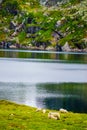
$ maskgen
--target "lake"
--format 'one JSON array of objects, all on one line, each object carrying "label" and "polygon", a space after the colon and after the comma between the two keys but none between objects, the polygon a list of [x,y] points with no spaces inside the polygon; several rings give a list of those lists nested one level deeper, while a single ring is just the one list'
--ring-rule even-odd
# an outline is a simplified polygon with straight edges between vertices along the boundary
[{"label": "lake", "polygon": [[77,53],[57,52],[36,51],[20,50],[0,50],[0,99],[3,99],[13,101],[20,104],[23,104],[35,107],[38,107],[50,109],[54,109],[59,110],[60,108],[64,108],[70,111],[76,112],[87,113],[87,53]]}]

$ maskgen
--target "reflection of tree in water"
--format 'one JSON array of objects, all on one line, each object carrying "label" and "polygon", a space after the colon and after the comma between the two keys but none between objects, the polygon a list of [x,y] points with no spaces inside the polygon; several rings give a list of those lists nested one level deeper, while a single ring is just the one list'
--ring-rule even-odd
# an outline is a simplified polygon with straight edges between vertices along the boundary
[{"label": "reflection of tree in water", "polygon": [[6,57],[21,58],[28,58],[43,59],[49,59],[54,60],[55,59],[59,61],[59,60],[63,62],[63,61],[68,62],[72,63],[70,62],[78,63],[87,63],[87,55],[86,54],[82,54],[78,53],[80,54],[76,54],[72,53],[74,54],[65,53],[61,53],[55,52],[56,53],[51,52],[49,53],[45,51],[46,52],[40,51],[37,52],[33,51],[29,51],[31,52],[24,50],[26,51],[19,51],[21,50],[17,51],[14,50],[8,51],[5,50],[5,51],[0,50],[0,57]]},{"label": "reflection of tree in water", "polygon": [[[44,107],[50,109],[57,109],[57,110],[61,108],[64,108],[70,111],[79,112],[87,112],[87,84],[85,83],[63,83],[59,84],[40,84],[36,87],[39,88],[36,90],[41,92],[43,91],[45,92],[45,96],[44,97],[41,96],[37,97],[36,101],[40,103],[38,104],[43,104]],[[50,96],[46,96],[47,94]]]},{"label": "reflection of tree in water", "polygon": [[40,97],[36,99],[36,102],[38,102],[41,108],[42,107],[49,109],[59,110],[61,108],[67,109],[69,111],[76,112],[80,113],[79,112],[83,113],[87,113],[87,104],[83,99],[71,97],[70,98],[64,97],[66,98],[50,98],[52,97],[48,98],[40,98]]}]

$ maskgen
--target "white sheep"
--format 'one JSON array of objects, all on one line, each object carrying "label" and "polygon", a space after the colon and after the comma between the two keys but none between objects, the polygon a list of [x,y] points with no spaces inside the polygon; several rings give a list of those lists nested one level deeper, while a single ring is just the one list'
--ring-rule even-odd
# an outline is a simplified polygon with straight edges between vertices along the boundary
[{"label": "white sheep", "polygon": [[42,109],[42,111],[45,115],[46,112],[46,109]]},{"label": "white sheep", "polygon": [[41,111],[42,109],[41,108],[37,108],[36,111],[37,112]]},{"label": "white sheep", "polygon": [[48,114],[48,118],[49,118],[52,119],[50,118],[57,120],[61,119],[60,118],[60,114],[57,112],[49,112]]},{"label": "white sheep", "polygon": [[69,112],[65,109],[61,108],[59,111],[62,113],[67,113]]},{"label": "white sheep", "polygon": [[46,109],[38,108],[37,107],[36,112],[42,111],[41,112],[45,114],[46,113]]}]

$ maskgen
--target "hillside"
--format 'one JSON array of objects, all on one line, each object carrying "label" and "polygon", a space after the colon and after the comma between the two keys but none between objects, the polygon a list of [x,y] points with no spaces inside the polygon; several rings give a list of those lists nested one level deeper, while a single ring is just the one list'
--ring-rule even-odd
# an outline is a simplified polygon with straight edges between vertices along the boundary
[{"label": "hillside", "polygon": [[13,48],[34,49],[47,50],[68,51],[87,51],[87,0],[81,0],[83,1],[78,0],[74,1],[75,0],[69,0],[65,2],[62,1],[58,2],[58,0],[54,0],[56,1],[53,3],[53,5],[49,3],[52,3],[52,0],[45,1],[33,0],[11,0],[13,1],[7,0],[1,0],[0,5],[0,48]]},{"label": "hillside", "polygon": [[[87,114],[84,113],[84,114],[68,112],[69,113],[60,113],[60,118],[61,116],[60,120],[50,119],[48,117],[48,112],[49,114],[50,110],[47,110],[46,113],[44,113],[41,111],[36,112],[36,108],[33,108],[28,106],[20,105],[10,102],[2,100],[0,100],[0,130],[54,130],[52,129],[59,130],[87,130]],[[54,112],[52,109],[51,111]],[[58,111],[57,111],[55,112],[60,112]],[[4,108],[4,112],[3,110]]]}]

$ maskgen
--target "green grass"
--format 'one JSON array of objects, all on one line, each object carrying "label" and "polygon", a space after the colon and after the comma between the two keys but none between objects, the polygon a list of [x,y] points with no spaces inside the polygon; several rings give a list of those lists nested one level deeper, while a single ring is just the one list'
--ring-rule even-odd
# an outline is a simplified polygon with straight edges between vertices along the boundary
[{"label": "green grass", "polygon": [[62,114],[61,112],[61,118],[60,120],[48,119],[48,112],[51,110],[46,110],[48,111],[44,114],[40,111],[41,112],[36,112],[36,108],[28,107],[30,106],[20,105],[16,104],[8,101],[2,100],[0,102],[0,130],[87,130],[87,114],[81,114],[69,112],[70,113]]}]

